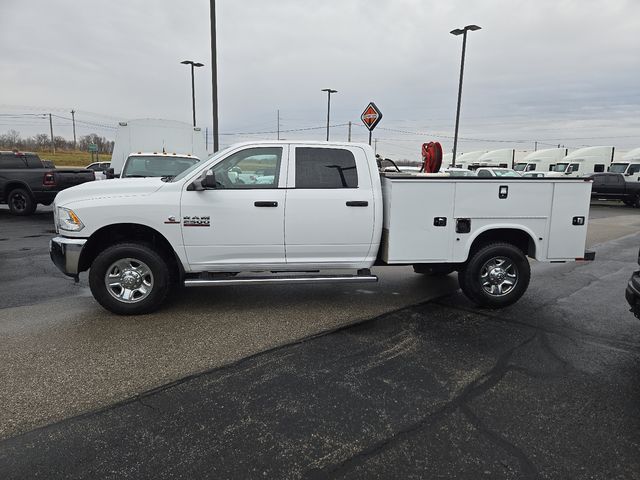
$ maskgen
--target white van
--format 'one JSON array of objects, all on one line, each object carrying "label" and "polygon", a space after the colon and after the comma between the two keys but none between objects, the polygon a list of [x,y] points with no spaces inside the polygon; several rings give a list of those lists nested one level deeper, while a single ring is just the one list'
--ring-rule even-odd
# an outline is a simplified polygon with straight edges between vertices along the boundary
[{"label": "white van", "polygon": [[606,172],[612,161],[614,153],[615,147],[611,146],[596,146],[592,147],[588,147],[576,150],[566,156],[554,167],[553,171],[556,176],[561,175],[565,175],[581,177],[594,173]]},{"label": "white van", "polygon": [[120,122],[116,134],[115,142],[111,160],[110,173],[115,176],[119,176],[122,172],[124,164],[131,154],[136,153],[148,152],[154,154],[162,154],[187,156],[194,156],[201,160],[208,159],[203,132],[199,127],[194,127],[190,124],[172,120],[150,119],[137,119]]},{"label": "white van", "polygon": [[619,173],[624,175],[626,181],[633,181],[635,182],[640,180],[640,148],[636,148],[624,154],[620,160],[612,163],[609,168],[609,172],[614,173]]},{"label": "white van", "polygon": [[535,171],[538,172],[547,172],[552,170],[558,162],[560,162],[568,153],[568,149],[564,148],[551,148],[532,152],[525,156],[522,160],[517,162],[514,167],[514,170],[522,173]]}]

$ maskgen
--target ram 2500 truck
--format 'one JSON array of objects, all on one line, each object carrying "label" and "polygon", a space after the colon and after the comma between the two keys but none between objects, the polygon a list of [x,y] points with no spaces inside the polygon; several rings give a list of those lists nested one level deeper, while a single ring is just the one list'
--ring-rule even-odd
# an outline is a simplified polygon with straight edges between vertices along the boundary
[{"label": "ram 2500 truck", "polygon": [[74,168],[58,169],[46,166],[36,153],[12,151],[0,151],[0,203],[8,204],[11,214],[23,216],[33,214],[37,208],[37,204],[50,205],[53,201],[57,193],[66,188],[94,180],[94,173],[83,168],[73,169]]},{"label": "ram 2500 truck", "polygon": [[235,145],[173,177],[129,179],[81,185],[62,192],[55,201],[55,227],[59,235],[50,241],[51,258],[64,274],[77,278],[80,272],[89,270],[89,284],[94,297],[103,307],[117,314],[141,314],[158,308],[172,287],[295,282],[372,282],[378,279],[369,269],[375,265],[412,265],[417,273],[444,274],[457,270],[462,292],[479,305],[499,307],[515,303],[527,289],[530,277],[529,257],[542,261],[560,262],[593,258],[585,250],[591,183],[582,179],[483,178],[401,173],[380,173],[370,145],[348,143],[271,141]]}]

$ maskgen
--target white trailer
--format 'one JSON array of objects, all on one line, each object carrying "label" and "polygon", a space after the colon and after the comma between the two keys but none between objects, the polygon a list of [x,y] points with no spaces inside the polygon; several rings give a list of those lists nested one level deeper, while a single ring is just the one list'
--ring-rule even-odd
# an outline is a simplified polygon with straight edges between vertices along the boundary
[{"label": "white trailer", "polygon": [[578,177],[589,175],[593,173],[606,172],[612,161],[615,148],[612,146],[596,146],[582,148],[570,153],[555,165],[553,172],[556,176],[563,175]]},{"label": "white trailer", "polygon": [[564,148],[552,148],[531,152],[515,164],[514,169],[515,170],[523,173],[532,171],[541,172],[547,172],[553,170],[556,164],[568,155],[568,149]]},{"label": "white trailer", "polygon": [[[473,151],[464,153],[458,156],[455,161],[455,168],[467,168],[480,157],[486,153],[486,150],[481,150],[479,151]],[[443,165],[453,166],[453,162],[451,158],[448,164],[443,161]]]},{"label": "white trailer", "polygon": [[172,120],[150,119],[137,119],[120,122],[116,134],[115,142],[110,165],[112,175],[119,176],[127,159],[132,153],[145,152],[160,154],[164,153],[194,156],[201,160],[208,159],[203,132],[199,127],[194,127],[187,123]]},{"label": "white trailer", "polygon": [[486,152],[469,165],[470,168],[475,169],[483,167],[513,168],[516,162],[527,153],[525,152],[519,152],[512,148],[510,149],[499,149]]},{"label": "white trailer", "polygon": [[632,181],[636,182],[640,180],[640,148],[636,148],[624,154],[620,160],[612,162],[609,168],[609,172],[623,174],[626,181]]}]

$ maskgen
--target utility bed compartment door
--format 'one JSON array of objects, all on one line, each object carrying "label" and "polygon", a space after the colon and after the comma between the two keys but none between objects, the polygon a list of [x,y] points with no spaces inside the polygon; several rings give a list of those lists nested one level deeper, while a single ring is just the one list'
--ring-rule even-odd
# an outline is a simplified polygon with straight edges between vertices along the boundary
[{"label": "utility bed compartment door", "polygon": [[450,261],[455,223],[453,217],[455,182],[441,181],[392,180],[385,178],[383,184],[384,207],[383,260],[388,263],[414,263]]},{"label": "utility bed compartment door", "polygon": [[556,182],[554,186],[552,215],[550,225],[547,258],[551,260],[570,260],[584,257],[590,201],[591,182]]}]

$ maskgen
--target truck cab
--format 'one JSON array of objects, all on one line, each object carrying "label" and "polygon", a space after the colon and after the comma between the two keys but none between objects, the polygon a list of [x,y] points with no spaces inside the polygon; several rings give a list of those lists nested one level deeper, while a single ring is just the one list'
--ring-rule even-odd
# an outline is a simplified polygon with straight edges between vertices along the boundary
[{"label": "truck cab", "polygon": [[622,156],[621,160],[612,162],[608,170],[610,173],[618,173],[624,175],[626,181],[636,182],[640,180],[640,148],[636,148],[628,152]]},{"label": "truck cab", "polygon": [[588,147],[576,150],[570,153],[557,163],[553,170],[553,174],[557,176],[565,175],[576,177],[583,177],[595,173],[599,173],[606,172],[613,158],[615,148],[612,146],[596,146],[594,147]]}]

